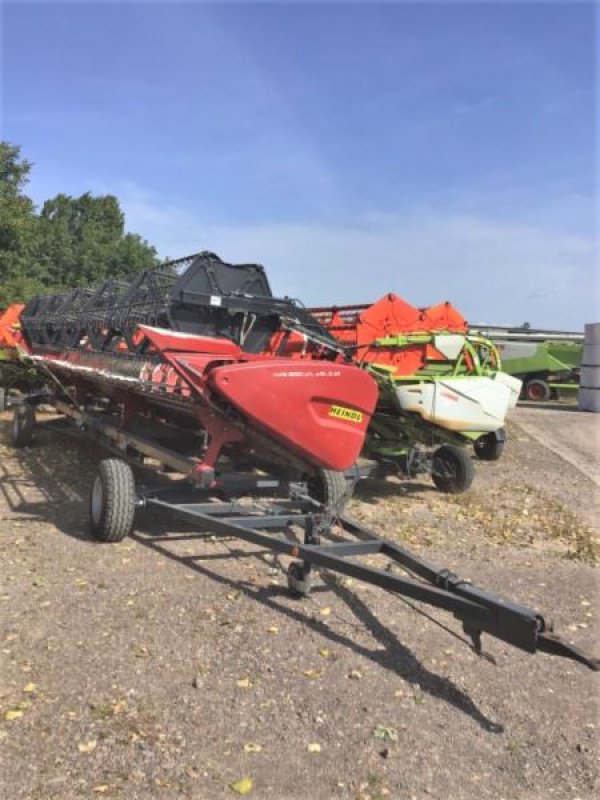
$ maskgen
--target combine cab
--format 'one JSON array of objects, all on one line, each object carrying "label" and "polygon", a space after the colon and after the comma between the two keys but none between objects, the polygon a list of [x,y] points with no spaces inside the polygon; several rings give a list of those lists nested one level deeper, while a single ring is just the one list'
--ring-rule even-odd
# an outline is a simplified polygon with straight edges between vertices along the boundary
[{"label": "combine cab", "polygon": [[508,411],[517,403],[521,382],[501,371],[498,351],[488,339],[468,334],[468,323],[449,302],[419,310],[393,294],[388,294],[374,304],[312,309],[312,313],[328,332],[353,353],[355,361],[377,379],[380,394],[377,410],[370,423],[363,454],[393,471],[399,469],[410,476],[429,471],[439,490],[454,493],[463,491],[470,486],[473,476],[472,462],[461,446],[472,440],[477,457],[486,460],[494,460],[500,457],[505,442],[504,423]]}]

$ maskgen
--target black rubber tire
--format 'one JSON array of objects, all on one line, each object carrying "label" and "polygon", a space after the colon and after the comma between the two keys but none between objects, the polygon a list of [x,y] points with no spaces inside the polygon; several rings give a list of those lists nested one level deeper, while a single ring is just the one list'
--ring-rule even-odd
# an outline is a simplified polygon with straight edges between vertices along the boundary
[{"label": "black rubber tire", "polygon": [[547,382],[541,379],[532,379],[525,382],[524,392],[524,396],[526,400],[534,402],[545,402],[549,400],[551,396],[551,389]]},{"label": "black rubber tire", "polygon": [[35,425],[35,407],[27,403],[15,406],[10,431],[10,439],[11,445],[15,448],[21,448],[29,445],[32,443]]},{"label": "black rubber tire", "polygon": [[302,562],[297,561],[293,561],[289,564],[287,574],[288,588],[291,594],[297,597],[306,597],[310,594],[312,583],[311,574],[306,574],[304,570],[304,566]]},{"label": "black rubber tire", "polygon": [[470,457],[464,449],[451,445],[443,445],[434,452],[432,462],[432,480],[439,491],[450,494],[459,494],[469,489],[472,483],[474,475],[474,468]]},{"label": "black rubber tire", "polygon": [[96,540],[106,542],[119,542],[129,534],[133,527],[136,503],[135,484],[133,472],[129,464],[121,459],[105,459],[100,463],[96,477],[91,487],[89,508],[91,532]]},{"label": "black rubber tire", "polygon": [[341,512],[352,494],[352,483],[346,479],[345,474],[342,472],[324,469],[319,469],[318,472],[310,476],[307,481],[308,492],[311,497],[316,500],[327,508],[332,508]]},{"label": "black rubber tire", "polygon": [[503,439],[499,440],[493,432],[490,432],[481,436],[473,442],[474,451],[477,458],[486,461],[497,461],[501,456],[505,446],[505,433]]}]

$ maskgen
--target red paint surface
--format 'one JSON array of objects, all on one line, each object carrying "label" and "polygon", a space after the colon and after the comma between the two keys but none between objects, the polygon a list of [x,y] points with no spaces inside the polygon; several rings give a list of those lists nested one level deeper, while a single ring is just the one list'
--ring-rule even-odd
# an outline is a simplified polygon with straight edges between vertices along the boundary
[{"label": "red paint surface", "polygon": [[[238,410],[271,435],[286,442],[287,446],[317,465],[334,470],[344,470],[351,466],[360,452],[366,429],[377,400],[377,386],[368,374],[352,366],[328,362],[305,360],[301,361],[282,358],[259,362],[222,366],[211,371],[208,380],[210,387],[229,400]],[[330,415],[332,404],[360,412],[363,419],[359,422],[336,418]]]},{"label": "red paint surface", "polygon": [[396,335],[444,333],[467,334],[469,324],[456,308],[448,302],[421,309],[413,306],[393,293],[389,293],[371,305],[342,306],[310,309],[319,322],[341,343],[354,348],[354,358],[359,363],[365,362],[390,367],[394,375],[411,375],[425,366],[428,361],[445,360],[432,344],[412,344],[384,347],[374,345],[377,340]]},{"label": "red paint surface", "polygon": [[24,307],[24,304],[13,304],[0,313],[0,347],[11,349],[16,348],[18,340],[20,339],[19,331],[20,323],[19,325],[20,314]]},{"label": "red paint surface", "polygon": [[[161,395],[178,395],[196,406],[199,420],[211,433],[211,446],[205,455],[206,463],[216,464],[221,447],[234,442],[242,447],[250,444],[218,408],[218,399],[225,399],[249,421],[248,438],[253,427],[313,466],[342,471],[352,465],[361,450],[366,430],[377,401],[377,387],[370,375],[354,366],[323,360],[276,357],[267,353],[247,354],[229,340],[206,337],[174,335],[171,331],[140,326],[140,333],[151,341],[151,354],[160,356],[160,364],[143,364],[139,367],[138,384],[122,390],[128,393],[140,389]],[[73,382],[93,379],[98,383],[107,382],[106,393],[110,392],[109,375],[104,372],[104,360],[112,358],[111,370],[118,370],[119,350],[111,354],[84,348],[59,352],[39,351],[48,367],[62,373],[67,367],[76,370],[67,374]],[[362,414],[360,421],[332,416],[330,412],[333,405]]]}]

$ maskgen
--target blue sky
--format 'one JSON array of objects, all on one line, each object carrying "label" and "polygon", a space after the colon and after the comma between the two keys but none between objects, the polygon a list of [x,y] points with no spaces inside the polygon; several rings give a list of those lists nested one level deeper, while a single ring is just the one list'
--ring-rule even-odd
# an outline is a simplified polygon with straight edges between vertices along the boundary
[{"label": "blue sky", "polygon": [[600,316],[596,251],[595,54],[599,37],[594,5],[575,3],[269,3],[3,3],[2,137],[23,146],[23,154],[35,164],[29,189],[37,204],[56,193],[113,192],[121,199],[129,229],[142,234],[166,257],[210,248],[229,260],[256,260],[266,265],[275,291],[318,304],[372,300],[390,289],[421,305],[450,299],[473,321],[577,327]]}]

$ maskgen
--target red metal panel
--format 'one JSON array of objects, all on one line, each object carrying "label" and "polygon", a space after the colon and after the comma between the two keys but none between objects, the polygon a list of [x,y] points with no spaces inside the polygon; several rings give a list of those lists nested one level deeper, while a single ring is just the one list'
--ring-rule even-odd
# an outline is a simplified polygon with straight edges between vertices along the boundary
[{"label": "red metal panel", "polygon": [[427,361],[445,360],[444,356],[435,349],[432,344],[416,343],[383,347],[374,345],[379,340],[397,335],[444,332],[467,334],[469,324],[456,308],[448,302],[420,309],[408,303],[393,293],[389,293],[372,304],[310,309],[324,327],[342,344],[354,347],[354,358],[359,363],[367,363],[390,367],[395,375],[411,375],[426,365]]},{"label": "red metal panel", "polygon": [[13,304],[4,311],[0,313],[0,347],[13,349],[17,347],[17,342],[20,337],[18,331],[20,327],[19,320],[20,314],[24,307],[24,304]]},{"label": "red metal panel", "polygon": [[200,353],[211,353],[226,354],[230,357],[236,358],[241,355],[242,351],[236,343],[224,338],[215,338],[183,333],[161,328],[140,325],[139,330],[161,351],[166,351]]},{"label": "red metal panel", "polygon": [[366,373],[351,366],[328,362],[276,359],[267,361],[229,365],[216,368],[209,374],[208,383],[242,413],[276,439],[320,467],[343,471],[351,466],[361,450],[366,429],[377,400],[377,388],[373,379]]}]

